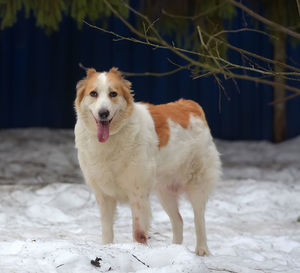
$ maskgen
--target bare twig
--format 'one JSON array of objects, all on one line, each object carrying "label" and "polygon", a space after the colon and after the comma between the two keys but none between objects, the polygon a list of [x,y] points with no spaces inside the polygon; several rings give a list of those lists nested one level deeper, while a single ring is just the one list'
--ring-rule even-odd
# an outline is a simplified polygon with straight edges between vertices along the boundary
[{"label": "bare twig", "polygon": [[207,269],[219,272],[221,271],[222,272],[237,273],[238,273],[238,272],[230,270],[223,268],[209,268]]},{"label": "bare twig", "polygon": [[131,255],[138,261],[147,267],[150,268],[150,266],[144,262],[142,261],[133,254]]},{"label": "bare twig", "polygon": [[275,100],[269,104],[272,105],[285,102],[292,99],[297,97],[298,96],[300,95],[297,93],[290,95],[278,100]]},{"label": "bare twig", "polygon": [[78,64],[79,67],[86,71],[88,70],[88,68],[84,66],[80,61]]},{"label": "bare twig", "polygon": [[230,30],[224,30],[220,31],[217,33],[213,35],[212,36],[212,37],[216,37],[221,35],[222,34],[230,33],[234,33],[245,32],[246,31],[259,33],[275,39],[276,39],[278,38],[273,35],[271,35],[268,33],[267,32],[255,29],[247,28],[245,28],[247,27],[238,29]]},{"label": "bare twig", "polygon": [[207,48],[207,46],[204,41],[203,38],[202,33],[201,35],[201,30],[199,25],[197,25],[197,30],[199,37],[199,39],[204,48],[208,49]]},{"label": "bare twig", "polygon": [[147,76],[162,77],[174,74],[182,70],[188,69],[191,65],[189,64],[185,66],[181,66],[173,70],[165,72],[160,72],[162,73],[156,72],[151,72],[137,73],[125,72],[121,72],[126,76]]}]

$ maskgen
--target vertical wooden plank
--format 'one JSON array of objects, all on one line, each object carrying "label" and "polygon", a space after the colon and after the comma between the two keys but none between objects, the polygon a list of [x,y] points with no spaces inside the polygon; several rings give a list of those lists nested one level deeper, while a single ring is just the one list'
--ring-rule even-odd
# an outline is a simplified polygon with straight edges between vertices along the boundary
[{"label": "vertical wooden plank", "polygon": [[[286,137],[286,102],[281,102],[283,103],[278,103],[274,105],[273,120],[273,139],[275,143],[282,142]],[[283,33],[278,33],[278,39],[274,41],[274,60],[280,62],[285,63],[286,59],[286,35]],[[283,99],[285,95],[285,91],[284,87],[278,85],[274,87],[274,100],[278,100]],[[279,83],[284,84],[286,80],[281,76],[275,76],[274,79],[275,83]],[[284,72],[284,68],[279,64],[275,64],[274,67],[275,72]]]}]

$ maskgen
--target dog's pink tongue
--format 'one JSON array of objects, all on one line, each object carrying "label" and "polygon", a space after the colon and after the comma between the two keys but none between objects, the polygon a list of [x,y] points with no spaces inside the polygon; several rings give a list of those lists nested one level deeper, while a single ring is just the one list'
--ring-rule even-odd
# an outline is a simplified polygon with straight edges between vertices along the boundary
[{"label": "dog's pink tongue", "polygon": [[106,142],[109,137],[109,122],[97,122],[97,135],[99,142]]}]

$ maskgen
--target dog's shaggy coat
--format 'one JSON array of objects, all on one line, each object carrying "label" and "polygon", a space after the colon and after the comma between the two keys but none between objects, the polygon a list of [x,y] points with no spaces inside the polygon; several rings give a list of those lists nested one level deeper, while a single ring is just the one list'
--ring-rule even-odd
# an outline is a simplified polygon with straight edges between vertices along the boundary
[{"label": "dog's shaggy coat", "polygon": [[75,128],[75,140],[78,151],[79,162],[86,181],[92,188],[95,193],[101,214],[102,228],[102,240],[105,244],[113,242],[113,222],[117,201],[129,203],[132,211],[133,231],[133,237],[137,242],[146,243],[151,213],[149,202],[149,195],[151,190],[155,190],[163,207],[169,216],[171,221],[173,232],[173,243],[181,243],[183,238],[183,223],[178,208],[178,198],[181,193],[185,193],[193,206],[196,235],[196,254],[200,255],[209,254],[206,240],[205,221],[204,216],[206,202],[215,184],[219,178],[221,166],[218,153],[212,139],[202,108],[194,101],[182,99],[176,102],[160,105],[154,105],[134,102],[130,82],[124,79],[122,75],[115,67],[108,72],[100,73],[93,69],[88,69],[86,77],[77,83],[77,96],[75,102],[77,121]]}]

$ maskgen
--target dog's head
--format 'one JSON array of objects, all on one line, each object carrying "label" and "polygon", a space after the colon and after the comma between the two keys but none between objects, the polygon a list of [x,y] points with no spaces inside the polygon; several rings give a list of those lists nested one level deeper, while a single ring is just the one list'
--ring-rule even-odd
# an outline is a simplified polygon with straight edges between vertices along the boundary
[{"label": "dog's head", "polygon": [[131,84],[129,81],[125,80],[121,72],[116,68],[112,68],[107,72],[98,72],[92,68],[86,70],[87,74],[85,78],[79,81],[76,87],[77,89],[77,96],[75,102],[75,107],[77,114],[77,118],[83,121],[89,131],[96,134],[100,142],[104,142],[108,139],[110,135],[114,134],[119,131],[126,122],[126,119],[131,115],[133,108],[133,95],[131,92]]}]

